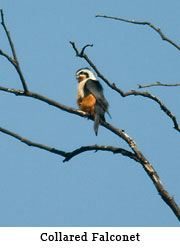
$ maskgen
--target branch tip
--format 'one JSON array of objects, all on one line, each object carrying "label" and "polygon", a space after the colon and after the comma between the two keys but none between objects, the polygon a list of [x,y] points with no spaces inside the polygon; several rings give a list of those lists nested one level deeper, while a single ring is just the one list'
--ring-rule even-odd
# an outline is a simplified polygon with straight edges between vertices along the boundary
[{"label": "branch tip", "polygon": [[88,44],[83,47],[81,51],[82,52],[79,52],[76,46],[74,41],[69,41],[69,42],[72,46],[76,53],[76,56],[81,57],[81,58],[84,57],[84,52],[87,47],[93,47],[93,44]]},{"label": "branch tip", "polygon": [[84,46],[81,51],[80,54],[81,58],[84,54],[84,52],[87,47],[93,47],[93,44],[88,44]]},{"label": "branch tip", "polygon": [[4,17],[3,9],[0,9],[2,21],[4,20],[4,18],[3,15]]}]

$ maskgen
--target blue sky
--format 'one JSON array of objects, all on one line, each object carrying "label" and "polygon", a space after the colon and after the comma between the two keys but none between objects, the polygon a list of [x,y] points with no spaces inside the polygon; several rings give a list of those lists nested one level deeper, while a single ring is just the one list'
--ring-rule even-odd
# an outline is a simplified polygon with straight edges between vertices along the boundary
[{"label": "blue sky", "polygon": [[[158,81],[169,83],[179,83],[180,77],[179,67],[180,63],[180,55],[178,50],[166,42],[161,40],[160,36],[148,27],[124,23],[95,17],[96,13],[143,21],[149,21],[161,29],[170,38],[179,44],[179,18],[180,2],[176,0],[169,1],[157,0],[146,1],[142,0],[84,1],[78,0],[74,1],[62,0],[44,1],[2,0],[0,8],[3,8],[7,27],[10,31],[21,67],[30,90],[39,93],[66,105],[77,108],[76,102],[77,86],[75,75],[76,69],[89,66],[84,60],[76,57],[69,41],[75,41],[79,49],[88,43],[93,43],[95,47],[87,48],[86,52],[101,72],[111,81],[125,91],[136,89],[138,84],[146,84]],[[9,136],[0,133],[0,151],[1,155],[0,178],[0,198],[1,202],[0,215],[0,226],[179,226],[178,221],[170,209],[161,199],[148,176],[140,165],[125,157],[102,152],[88,152],[76,157],[67,163],[62,162],[63,158],[39,149],[27,146]],[[149,99],[138,97],[131,97],[123,98],[109,88],[101,80],[106,97],[109,102],[112,119],[106,119],[115,126],[125,130],[136,142],[138,147],[152,164],[158,173],[165,187],[180,206],[180,161],[179,152],[180,146],[179,133],[173,129],[172,121],[160,110],[159,106]],[[74,115],[69,114],[36,100],[29,98],[19,97],[1,92],[0,107],[1,126],[17,133],[33,141],[57,148],[66,151],[71,151],[84,145],[100,144],[128,148],[123,141],[104,128],[100,127],[98,137],[94,135],[92,122]],[[178,88],[156,88],[148,88],[148,91],[160,98],[173,113],[180,123],[179,107],[180,103]],[[0,57],[0,85],[18,89],[22,88],[16,72],[4,58]],[[1,26],[0,31],[0,48],[10,54],[8,43]]]}]

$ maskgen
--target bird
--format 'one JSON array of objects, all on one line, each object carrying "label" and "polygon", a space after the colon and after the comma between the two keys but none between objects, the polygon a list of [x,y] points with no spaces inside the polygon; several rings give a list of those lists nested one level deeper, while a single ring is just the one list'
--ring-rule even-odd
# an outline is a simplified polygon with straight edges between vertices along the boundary
[{"label": "bird", "polygon": [[99,125],[102,121],[105,121],[105,117],[104,115],[106,111],[110,117],[108,110],[109,105],[107,100],[105,98],[103,92],[103,88],[99,81],[97,79],[94,73],[88,68],[80,68],[76,73],[76,78],[78,81],[78,85],[77,87],[78,91],[77,98],[77,103],[79,107],[79,109],[89,114],[89,116],[93,118],[94,120],[94,130],[97,137]]}]

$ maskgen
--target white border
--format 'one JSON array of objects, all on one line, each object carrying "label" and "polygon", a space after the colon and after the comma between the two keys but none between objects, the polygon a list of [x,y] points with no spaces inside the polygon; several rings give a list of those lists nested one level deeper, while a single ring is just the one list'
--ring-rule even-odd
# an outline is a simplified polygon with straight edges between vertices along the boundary
[{"label": "white border", "polygon": [[[14,251],[23,252],[44,251],[42,252],[51,251],[83,251],[83,252],[96,250],[94,251],[124,251],[122,252],[131,251],[141,251],[149,251],[166,250],[176,251],[179,246],[179,242],[180,228],[163,228],[121,227],[102,227],[104,228],[98,227],[70,227],[72,228],[64,227],[21,227],[13,227],[9,228],[5,227],[0,229],[0,250],[4,252],[7,251]],[[88,241],[42,241],[40,237],[42,233],[46,233],[49,235],[55,235],[55,232],[60,232],[64,235],[68,235],[72,234],[77,235],[83,235],[85,231],[87,233]],[[105,234],[107,231],[110,237],[111,234],[113,239],[118,234],[118,238],[123,235],[130,235],[128,236],[139,234],[140,242],[133,238],[132,241],[99,241],[97,238],[97,241],[92,241],[92,233],[99,233],[99,237]],[[44,239],[46,236],[44,234]]]}]

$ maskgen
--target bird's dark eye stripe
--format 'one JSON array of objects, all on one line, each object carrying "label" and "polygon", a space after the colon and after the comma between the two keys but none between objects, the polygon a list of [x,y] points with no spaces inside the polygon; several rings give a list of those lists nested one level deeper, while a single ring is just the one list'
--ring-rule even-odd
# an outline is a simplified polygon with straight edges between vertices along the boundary
[{"label": "bird's dark eye stripe", "polygon": [[89,75],[87,72],[82,71],[78,74],[81,75],[85,75],[88,79]]}]

